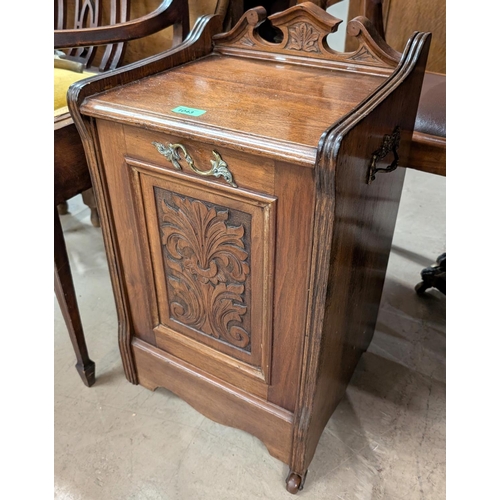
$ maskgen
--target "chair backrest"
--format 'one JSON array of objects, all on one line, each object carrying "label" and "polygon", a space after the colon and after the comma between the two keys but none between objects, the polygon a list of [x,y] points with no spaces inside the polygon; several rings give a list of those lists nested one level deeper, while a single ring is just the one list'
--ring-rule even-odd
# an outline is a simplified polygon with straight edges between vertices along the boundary
[{"label": "chair backrest", "polygon": [[[124,56],[123,64],[127,64],[138,61],[144,58],[168,49],[172,46],[173,40],[173,33],[171,29],[165,29],[148,37],[136,40],[128,44],[126,52]],[[197,19],[201,16],[216,13],[225,16],[227,10],[229,5],[241,3],[244,0],[187,0],[189,13],[188,18],[189,29],[192,29]],[[141,0],[131,4],[131,18],[143,16],[152,11],[158,4],[158,0]]]},{"label": "chair backrest", "polygon": [[[54,17],[55,24],[54,29],[59,30],[71,29],[94,28],[101,26],[109,26],[130,21],[130,0],[55,0]],[[95,46],[66,49],[66,58],[82,63],[86,69],[94,68],[103,71],[114,69],[120,64],[125,46],[125,42],[110,43],[102,47]]]},{"label": "chair backrest", "polygon": [[82,63],[85,69],[93,72],[113,70],[126,62],[124,56],[129,44],[149,37],[169,28],[172,32],[169,44],[154,53],[174,47],[183,41],[189,32],[189,13],[188,0],[155,0],[155,5],[143,15],[137,14],[145,0],[54,0],[54,48],[68,53],[66,58]]}]

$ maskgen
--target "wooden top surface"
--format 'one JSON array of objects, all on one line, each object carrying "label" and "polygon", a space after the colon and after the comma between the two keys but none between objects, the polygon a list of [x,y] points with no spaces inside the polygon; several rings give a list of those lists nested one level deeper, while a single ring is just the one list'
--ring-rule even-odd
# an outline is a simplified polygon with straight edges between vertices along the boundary
[{"label": "wooden top surface", "polygon": [[[290,150],[302,150],[304,163],[314,162],[316,148],[322,134],[328,127],[347,113],[385,80],[384,76],[283,63],[278,61],[244,59],[232,56],[214,54],[196,61],[92,97],[83,103],[81,110],[84,114],[176,133],[182,136],[214,138],[215,142],[229,144],[252,142],[255,148],[271,151],[273,143],[282,148],[288,145]],[[204,110],[204,114],[194,117],[172,112],[180,106]]]}]

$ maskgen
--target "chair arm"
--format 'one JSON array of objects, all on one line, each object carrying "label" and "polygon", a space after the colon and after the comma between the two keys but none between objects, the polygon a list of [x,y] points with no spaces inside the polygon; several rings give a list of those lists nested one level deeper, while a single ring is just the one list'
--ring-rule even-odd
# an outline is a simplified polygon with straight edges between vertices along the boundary
[{"label": "chair arm", "polygon": [[187,0],[163,0],[159,7],[149,14],[127,22],[103,27],[62,30],[54,30],[54,49],[83,47],[108,44],[128,41],[148,36],[174,24],[181,24],[188,23],[183,26],[189,28],[189,13]]}]

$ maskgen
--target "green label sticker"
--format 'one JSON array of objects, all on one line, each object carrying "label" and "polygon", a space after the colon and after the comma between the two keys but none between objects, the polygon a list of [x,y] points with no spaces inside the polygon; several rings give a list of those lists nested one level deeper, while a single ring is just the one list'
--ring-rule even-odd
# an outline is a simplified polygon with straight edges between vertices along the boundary
[{"label": "green label sticker", "polygon": [[173,112],[196,117],[203,115],[207,111],[183,106],[179,106],[171,110],[173,111]]}]

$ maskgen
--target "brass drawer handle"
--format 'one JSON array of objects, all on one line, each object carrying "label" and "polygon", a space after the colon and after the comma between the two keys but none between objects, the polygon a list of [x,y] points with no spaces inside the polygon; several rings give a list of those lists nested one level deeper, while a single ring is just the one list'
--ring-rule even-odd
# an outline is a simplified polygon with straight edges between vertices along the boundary
[{"label": "brass drawer handle", "polygon": [[227,183],[234,187],[238,187],[233,181],[232,175],[225,161],[221,157],[214,149],[212,152],[215,157],[215,160],[210,160],[212,167],[210,170],[203,171],[198,169],[195,165],[193,160],[187,152],[185,147],[181,144],[169,144],[168,147],[158,142],[151,142],[157,148],[158,152],[169,160],[177,170],[182,170],[180,162],[182,159],[179,150],[180,149],[186,162],[193,171],[200,175],[205,176],[223,177]]},{"label": "brass drawer handle", "polygon": [[[371,162],[369,167],[367,183],[369,184],[376,179],[376,173],[388,173],[394,171],[398,166],[399,157],[398,152],[400,140],[400,128],[398,125],[391,134],[384,135],[381,147],[372,154]],[[393,161],[387,168],[376,168],[377,161],[381,160],[390,153],[391,151],[395,157]]]}]

